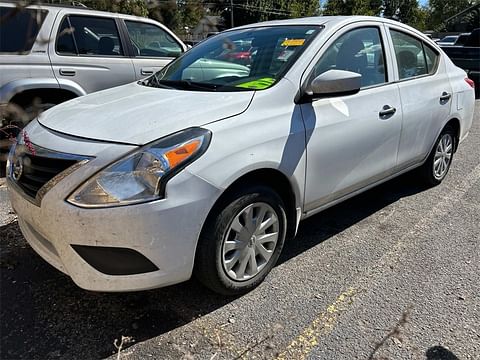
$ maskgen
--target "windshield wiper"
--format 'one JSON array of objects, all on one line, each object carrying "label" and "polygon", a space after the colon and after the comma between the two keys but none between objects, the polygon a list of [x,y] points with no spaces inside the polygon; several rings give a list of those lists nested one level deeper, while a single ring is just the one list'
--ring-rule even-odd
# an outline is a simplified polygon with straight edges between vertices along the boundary
[{"label": "windshield wiper", "polygon": [[189,90],[211,91],[215,91],[221,86],[216,84],[204,83],[193,82],[189,80],[158,80],[157,78],[157,80],[159,84],[168,86],[173,87],[178,89]]},{"label": "windshield wiper", "polygon": [[160,82],[156,74],[153,74],[153,75],[141,81],[140,83],[145,86],[155,87],[159,88],[163,88],[174,89],[174,87],[168,86],[161,83]]}]

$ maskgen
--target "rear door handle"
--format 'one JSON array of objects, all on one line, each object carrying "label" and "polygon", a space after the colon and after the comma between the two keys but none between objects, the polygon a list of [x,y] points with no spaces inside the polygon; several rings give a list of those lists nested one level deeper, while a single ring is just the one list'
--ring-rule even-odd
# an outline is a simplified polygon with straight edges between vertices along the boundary
[{"label": "rear door handle", "polygon": [[154,72],[154,70],[150,68],[142,68],[140,72],[141,72],[141,75],[145,76],[152,75]]},{"label": "rear door handle", "polygon": [[71,69],[60,69],[59,71],[60,75],[67,76],[75,76],[76,72],[75,70]]},{"label": "rear door handle", "polygon": [[382,119],[386,119],[394,115],[397,109],[389,105],[385,105],[381,111],[379,113],[379,117]]},{"label": "rear door handle", "polygon": [[440,98],[440,102],[443,103],[445,103],[449,101],[452,95],[450,94],[451,93],[443,92]]}]

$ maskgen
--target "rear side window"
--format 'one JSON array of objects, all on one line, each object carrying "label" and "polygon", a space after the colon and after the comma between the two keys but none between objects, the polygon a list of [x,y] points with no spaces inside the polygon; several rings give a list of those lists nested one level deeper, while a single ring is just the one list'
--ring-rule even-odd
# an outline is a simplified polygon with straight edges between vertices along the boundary
[{"label": "rear side window", "polygon": [[[411,36],[401,32],[390,30],[391,35],[395,51],[399,76],[400,80],[428,74],[429,73],[427,65],[428,61],[425,55],[423,45],[421,41]],[[434,70],[434,65],[436,61],[435,57],[430,53],[430,58],[432,70]]]},{"label": "rear side window", "polygon": [[46,16],[49,11],[36,9],[19,9],[15,7],[0,7],[0,53],[22,53],[30,51]]},{"label": "rear side window", "polygon": [[56,49],[57,53],[67,55],[122,56],[124,54],[119,37],[118,31],[114,20],[107,18],[71,15],[64,18],[58,32],[57,36]]}]

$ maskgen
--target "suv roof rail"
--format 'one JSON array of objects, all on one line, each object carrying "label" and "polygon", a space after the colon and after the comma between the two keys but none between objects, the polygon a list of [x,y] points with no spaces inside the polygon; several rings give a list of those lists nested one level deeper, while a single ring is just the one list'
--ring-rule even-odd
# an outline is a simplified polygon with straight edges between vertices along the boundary
[{"label": "suv roof rail", "polygon": [[78,1],[72,0],[67,3],[63,4],[64,3],[49,3],[44,1],[38,0],[40,1],[32,1],[28,2],[25,4],[19,4],[17,0],[1,0],[0,2],[10,3],[17,4],[21,6],[22,7],[33,5],[53,7],[64,8],[81,8],[87,10],[93,10],[93,9],[87,6],[80,1]]}]

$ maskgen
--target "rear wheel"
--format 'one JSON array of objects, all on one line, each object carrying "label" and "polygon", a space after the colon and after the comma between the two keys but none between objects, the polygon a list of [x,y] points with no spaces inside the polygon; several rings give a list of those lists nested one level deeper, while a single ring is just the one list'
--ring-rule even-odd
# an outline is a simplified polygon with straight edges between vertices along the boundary
[{"label": "rear wheel", "polygon": [[420,170],[421,175],[425,183],[431,186],[435,186],[441,183],[447,174],[451,165],[456,144],[456,137],[454,129],[447,125],[439,136],[428,158]]},{"label": "rear wheel", "polygon": [[235,295],[247,292],[259,285],[270,271],[277,261],[284,244],[287,224],[284,205],[282,199],[272,189],[262,186],[255,186],[236,193],[227,198],[218,209],[214,209],[202,232],[197,249],[195,265],[195,274],[203,284],[216,292],[226,295]]}]

